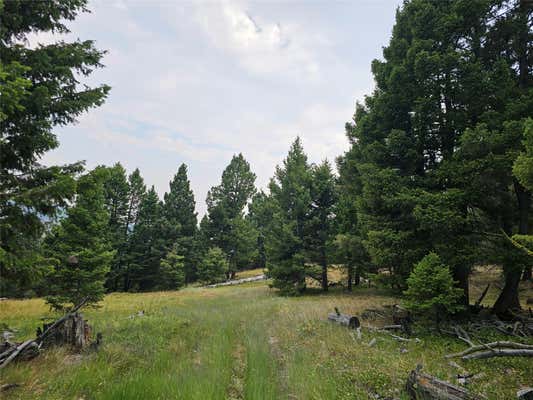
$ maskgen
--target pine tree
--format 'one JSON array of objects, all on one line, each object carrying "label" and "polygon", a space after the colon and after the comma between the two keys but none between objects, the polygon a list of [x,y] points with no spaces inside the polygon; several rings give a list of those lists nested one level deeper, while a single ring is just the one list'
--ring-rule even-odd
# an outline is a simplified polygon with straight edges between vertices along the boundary
[{"label": "pine tree", "polygon": [[252,200],[249,206],[249,211],[246,217],[254,227],[257,232],[256,255],[255,263],[257,267],[265,269],[267,264],[266,245],[267,237],[271,227],[275,206],[271,197],[262,191],[260,191],[252,197]]},{"label": "pine tree", "polygon": [[105,277],[108,271],[114,253],[111,248],[107,232],[109,217],[105,207],[105,194],[103,186],[106,176],[104,170],[98,168],[79,178],[77,185],[77,193],[75,205],[67,210],[67,217],[60,222],[54,229],[46,244],[48,255],[55,260],[55,264],[48,278],[50,294],[47,298],[47,302],[54,308],[59,309],[78,304],[81,300],[88,298],[88,304],[95,304],[103,298]]},{"label": "pine tree", "polygon": [[80,12],[86,11],[87,0],[74,0],[66,3],[12,1],[0,2],[1,23],[0,28],[0,81],[2,88],[2,100],[0,106],[0,271],[2,278],[2,295],[18,295],[32,286],[32,281],[42,273],[39,241],[44,232],[44,221],[55,218],[65,209],[75,193],[74,175],[82,170],[82,163],[60,166],[43,166],[38,161],[42,155],[58,146],[57,138],[53,131],[53,127],[68,125],[84,112],[103,103],[109,91],[109,87],[105,85],[93,88],[80,84],[80,78],[90,75],[94,69],[101,67],[100,61],[104,53],[96,49],[92,41],[61,42],[30,47],[27,38],[29,33],[68,32],[65,21],[74,20]]},{"label": "pine tree", "polygon": [[139,169],[135,169],[128,177],[128,192],[126,202],[126,215],[122,233],[122,245],[118,250],[113,267],[108,276],[108,282],[107,286],[114,291],[121,290],[128,291],[130,287],[130,264],[132,259],[131,255],[133,243],[133,236],[134,230],[139,218],[141,204],[146,195],[146,187],[143,179],[140,173]]},{"label": "pine tree", "polygon": [[163,222],[162,215],[162,205],[153,185],[141,201],[138,217],[130,241],[130,247],[126,264],[127,268],[124,277],[124,291],[135,290],[148,291],[157,287],[160,283],[160,262],[167,252],[166,247],[166,241],[164,237],[161,233],[161,226]]},{"label": "pine tree", "polygon": [[194,195],[190,187],[190,183],[187,176],[187,165],[181,164],[176,175],[170,183],[170,191],[164,195],[164,211],[166,219],[179,227],[179,232],[180,236],[194,236],[197,228],[197,214],[195,211],[195,204]]},{"label": "pine tree", "polygon": [[187,168],[185,164],[182,164],[170,184],[170,191],[164,195],[164,205],[163,210],[165,221],[165,236],[168,248],[177,245],[181,254],[185,257],[185,267],[186,281],[191,283],[196,277],[195,267],[199,260],[197,256],[196,242],[197,230],[197,214],[195,210],[195,204],[194,195],[190,187],[190,183],[187,176]]},{"label": "pine tree", "polygon": [[257,176],[252,172],[249,164],[244,158],[242,154],[238,154],[233,156],[229,164],[225,169],[222,174],[221,184],[212,188],[209,192],[207,198],[208,211],[220,209],[225,218],[230,219],[240,215],[256,191],[254,183]]},{"label": "pine tree", "polygon": [[110,289],[117,290],[118,284],[117,274],[120,269],[126,244],[127,236],[123,234],[126,230],[128,205],[129,187],[125,170],[120,163],[116,163],[113,167],[98,167],[105,170],[106,178],[104,184],[105,202],[109,217],[108,227],[109,237],[112,247],[115,251],[115,255],[111,265],[111,269],[107,279],[106,287]]},{"label": "pine tree", "polygon": [[[253,231],[253,227],[244,220],[244,211],[256,190],[254,185],[256,176],[251,170],[248,163],[240,153],[239,155],[234,156],[223,172],[220,185],[214,187],[209,191],[207,196],[208,218],[204,225],[204,234],[208,236],[211,244],[221,249],[226,255],[230,263],[229,275],[234,275],[237,269],[245,265],[250,265],[252,261],[252,254],[257,238],[257,233]],[[243,237],[244,231],[253,237]]]},{"label": "pine tree", "polygon": [[326,160],[321,164],[312,168],[311,195],[312,199],[311,206],[309,213],[309,220],[306,225],[307,235],[308,240],[306,244],[309,261],[316,263],[321,266],[321,275],[320,279],[323,292],[328,290],[328,269],[329,253],[333,245],[334,231],[334,209],[337,200],[336,185],[335,179],[330,165]]},{"label": "pine tree", "polygon": [[361,175],[358,168],[357,148],[353,147],[348,151],[337,159],[337,168],[339,172],[339,177],[337,181],[337,186],[338,200],[335,209],[335,230],[337,234],[334,240],[334,256],[339,263],[344,265],[347,273],[347,289],[352,292],[353,284],[359,285],[362,274],[368,271],[371,267],[370,257],[364,244],[362,228],[358,208],[358,200],[362,194],[362,186]]},{"label": "pine tree", "polygon": [[237,216],[230,221],[231,229],[227,238],[226,241],[228,248],[228,279],[233,279],[237,271],[252,267],[257,257],[257,243],[258,233],[254,226],[248,218]]},{"label": "pine tree", "polygon": [[[523,8],[492,0],[436,2],[421,0],[406,3],[398,12],[390,43],[383,51],[384,61],[373,61],[372,69],[377,85],[375,92],[357,107],[353,123],[347,125],[347,131],[361,184],[361,193],[357,203],[359,232],[375,266],[391,268],[394,285],[403,287],[413,265],[430,251],[438,251],[444,262],[452,268],[454,279],[464,291],[463,302],[468,303],[468,273],[474,262],[497,256],[478,245],[490,242],[500,229],[510,233],[515,227],[520,231],[527,231],[527,215],[529,211],[529,193],[510,179],[510,165],[520,142],[512,131],[519,130],[519,120],[531,112],[531,95],[527,89],[531,79],[524,71],[529,55]],[[504,309],[517,304],[517,270],[506,274],[509,285],[503,289],[505,299],[496,308]],[[514,255],[510,254],[505,269],[510,272]],[[516,202],[511,202],[509,188],[513,188]],[[508,220],[512,214],[522,216],[517,220]],[[440,29],[426,29],[436,25]]]},{"label": "pine tree", "polygon": [[184,256],[180,255],[177,246],[174,246],[161,261],[160,266],[160,282],[159,287],[162,289],[169,289],[173,290],[178,289],[185,284],[185,271]]},{"label": "pine tree", "polygon": [[460,303],[462,295],[462,289],[454,287],[454,282],[449,267],[443,264],[439,256],[435,253],[429,253],[415,266],[407,281],[408,289],[404,292],[408,309],[425,314],[434,314],[438,326],[442,315],[457,312],[463,308]]},{"label": "pine tree", "polygon": [[513,173],[517,178],[521,185],[531,192],[533,189],[533,118],[528,118],[524,124],[524,130],[522,142],[524,149],[515,160],[513,166]]},{"label": "pine tree", "polygon": [[[529,192],[533,192],[533,119],[529,118],[525,121],[524,127],[525,126],[522,144],[524,145],[524,149],[515,160],[513,166],[513,173],[521,185],[526,188]],[[514,245],[523,250],[530,256],[533,256],[533,235],[527,234],[515,234],[511,239]],[[523,280],[532,280],[532,272],[531,259],[526,264],[523,276]]]},{"label": "pine tree", "polygon": [[295,294],[305,290],[306,266],[306,244],[305,229],[312,200],[311,191],[311,185],[312,173],[299,138],[297,138],[291,147],[282,167],[278,166],[269,186],[272,199],[275,208],[267,241],[268,274],[273,278],[273,286],[278,288],[285,294]]},{"label": "pine tree", "polygon": [[214,247],[209,249],[199,266],[198,271],[198,276],[201,282],[210,284],[219,282],[224,280],[228,270],[228,263],[227,258],[221,248]]},{"label": "pine tree", "polygon": [[138,221],[141,204],[146,194],[146,186],[138,168],[129,175],[128,180],[129,191],[128,194],[128,202],[126,223],[124,229],[124,234],[126,238]]}]

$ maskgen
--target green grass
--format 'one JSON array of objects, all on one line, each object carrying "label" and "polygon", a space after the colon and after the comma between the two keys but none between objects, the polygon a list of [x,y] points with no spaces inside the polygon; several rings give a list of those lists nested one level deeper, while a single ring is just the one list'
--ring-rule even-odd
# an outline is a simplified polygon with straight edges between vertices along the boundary
[{"label": "green grass", "polygon": [[[1,372],[1,383],[18,383],[22,386],[2,395],[7,399],[228,399],[368,399],[375,394],[400,399],[406,398],[403,389],[408,372],[420,362],[428,373],[453,382],[458,371],[444,358],[445,354],[465,349],[465,344],[452,338],[417,333],[423,343],[398,343],[385,335],[364,330],[361,341],[350,330],[326,322],[326,315],[337,305],[343,312],[359,314],[366,308],[395,303],[397,299],[375,289],[358,289],[353,294],[333,293],[290,298],[280,297],[263,282],[213,289],[190,288],[177,292],[108,295],[100,309],[84,311],[95,331],[102,331],[105,343],[98,353],[73,355],[62,349],[48,350],[32,361],[13,364]],[[533,364],[528,359],[498,358],[481,361],[456,361],[472,373],[485,372],[485,377],[471,386],[472,390],[486,395],[490,399],[514,398],[517,389],[533,382]],[[0,303],[0,321],[17,330],[17,340],[32,337],[41,317],[51,315],[41,299],[4,301]],[[495,338],[490,332],[473,339],[483,341]],[[145,311],[144,317],[127,318],[141,310]],[[368,347],[368,342],[374,337],[378,340],[374,347]]]}]

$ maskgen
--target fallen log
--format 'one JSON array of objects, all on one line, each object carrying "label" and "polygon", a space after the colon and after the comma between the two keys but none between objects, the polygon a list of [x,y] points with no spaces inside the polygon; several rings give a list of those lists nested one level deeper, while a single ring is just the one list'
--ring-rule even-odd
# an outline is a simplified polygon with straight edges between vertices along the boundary
[{"label": "fallen log", "polygon": [[518,400],[533,400],[533,388],[529,387],[521,389],[517,392],[517,396]]},{"label": "fallen log", "polygon": [[[412,339],[405,338],[397,335],[391,334],[393,333],[388,332],[392,338],[398,341],[405,342],[410,342],[411,340]],[[414,339],[418,342],[420,340],[417,338]]]},{"label": "fallen log", "polygon": [[359,319],[355,316],[353,316],[345,314],[341,314],[338,310],[339,309],[335,308],[335,313],[332,313],[328,314],[328,320],[335,322],[341,325],[346,326],[352,329],[355,329],[360,328],[360,323]]},{"label": "fallen log", "polygon": [[490,350],[474,353],[466,355],[461,358],[465,360],[474,359],[482,359],[494,357],[533,357],[533,350],[519,349],[490,349]]},{"label": "fallen log", "polygon": [[422,367],[418,365],[415,370],[411,371],[408,377],[406,385],[406,389],[412,400],[481,400],[485,398],[483,397],[469,393],[466,389],[460,387],[439,379],[433,376],[421,372]]},{"label": "fallen log", "polygon": [[0,386],[0,392],[5,392],[10,390],[14,388],[16,388],[20,386],[20,384],[16,383],[11,383],[9,384],[4,384]]},{"label": "fallen log", "polygon": [[4,359],[0,365],[0,369],[2,369],[5,367],[12,361],[22,352],[28,347],[36,342],[32,339],[29,339],[16,347],[7,358]]},{"label": "fallen log", "polygon": [[214,288],[222,286],[228,286],[237,285],[245,283],[254,282],[264,280],[268,279],[267,278],[265,274],[260,275],[251,277],[233,280],[230,280],[223,282],[212,284],[205,286],[205,288]]},{"label": "fallen log", "polygon": [[461,352],[452,354],[446,355],[446,358],[450,358],[463,357],[475,352],[494,349],[504,349],[502,348],[511,349],[515,349],[528,350],[533,351],[533,345],[530,345],[519,343],[507,341],[498,341],[494,342],[475,346],[471,346],[471,347]]},{"label": "fallen log", "polygon": [[404,326],[397,324],[394,325],[386,325],[380,328],[380,329],[385,330],[402,330]]}]

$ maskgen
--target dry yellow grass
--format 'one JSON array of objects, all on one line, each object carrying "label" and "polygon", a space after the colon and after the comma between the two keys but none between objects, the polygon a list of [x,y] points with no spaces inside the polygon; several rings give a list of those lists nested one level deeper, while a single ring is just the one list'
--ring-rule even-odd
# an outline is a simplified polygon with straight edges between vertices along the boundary
[{"label": "dry yellow grass", "polygon": [[242,279],[256,276],[264,274],[264,273],[263,269],[259,268],[255,269],[247,270],[240,271],[236,273],[236,279]]}]

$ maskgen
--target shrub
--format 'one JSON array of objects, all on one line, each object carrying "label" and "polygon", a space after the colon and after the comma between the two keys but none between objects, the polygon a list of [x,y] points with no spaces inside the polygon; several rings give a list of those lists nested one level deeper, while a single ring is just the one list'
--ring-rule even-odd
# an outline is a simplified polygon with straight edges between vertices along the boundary
[{"label": "shrub", "polygon": [[166,254],[165,258],[161,260],[160,267],[160,277],[161,283],[160,285],[161,289],[178,289],[185,284],[185,272],[184,255],[179,254],[177,245],[174,245],[172,249]]},{"label": "shrub", "polygon": [[224,253],[219,247],[214,247],[209,250],[204,258],[201,263],[198,269],[198,276],[201,281],[208,283],[214,283],[219,282],[224,280],[226,272],[227,272],[229,267],[226,255]]},{"label": "shrub", "polygon": [[439,256],[435,253],[429,253],[416,265],[407,280],[408,289],[404,293],[406,297],[406,304],[407,308],[415,312],[430,315],[435,315],[437,324],[439,323],[441,314],[448,314],[456,312],[463,308],[459,303],[462,295],[462,290],[455,287],[453,279],[448,266],[442,263]]}]

